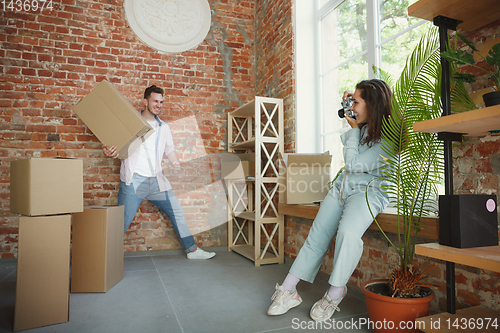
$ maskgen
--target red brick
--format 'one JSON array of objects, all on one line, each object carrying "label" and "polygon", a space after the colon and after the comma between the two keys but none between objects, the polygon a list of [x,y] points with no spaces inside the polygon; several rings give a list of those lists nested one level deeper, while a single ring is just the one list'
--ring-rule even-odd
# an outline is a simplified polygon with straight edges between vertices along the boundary
[{"label": "red brick", "polygon": [[28,125],[26,130],[29,132],[52,132],[52,133],[56,131],[56,126],[52,125]]},{"label": "red brick", "polygon": [[497,141],[487,141],[479,143],[476,148],[478,152],[481,157],[494,155],[500,151],[500,139],[495,140]]},{"label": "red brick", "polygon": [[493,171],[493,169],[489,158],[481,158],[476,161],[476,167],[475,172],[478,173],[492,173]]},{"label": "red brick", "polygon": [[466,284],[468,282],[468,278],[467,278],[462,274],[456,274],[455,279],[456,283]]},{"label": "red brick", "polygon": [[471,306],[475,306],[479,305],[484,302],[477,294],[464,290],[457,290],[457,298],[458,298],[466,304]]},{"label": "red brick", "polygon": [[494,190],[495,192],[498,190],[499,186],[498,179],[498,175],[485,175],[483,179],[480,179],[480,184],[482,189],[485,190]]}]

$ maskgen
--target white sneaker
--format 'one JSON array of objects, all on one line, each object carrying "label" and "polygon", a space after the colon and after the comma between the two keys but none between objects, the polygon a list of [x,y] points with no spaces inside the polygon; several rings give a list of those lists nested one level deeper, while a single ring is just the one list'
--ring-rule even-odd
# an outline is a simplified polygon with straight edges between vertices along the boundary
[{"label": "white sneaker", "polygon": [[273,301],[269,308],[267,312],[268,315],[280,315],[286,313],[290,309],[295,307],[301,304],[302,300],[295,288],[291,291],[285,291],[283,286],[276,285],[276,290],[271,299]]},{"label": "white sneaker", "polygon": [[347,292],[347,287],[345,287],[343,294],[340,298],[336,300],[332,300],[328,295],[328,290],[325,294],[322,299],[316,302],[311,309],[310,313],[310,317],[317,322],[321,322],[330,319],[336,310],[340,312],[340,308],[338,306],[345,296]]},{"label": "white sneaker", "polygon": [[202,248],[197,248],[197,250],[193,252],[188,253],[187,256],[188,259],[201,259],[203,260],[212,258],[217,254],[214,252],[207,252],[201,249]]}]

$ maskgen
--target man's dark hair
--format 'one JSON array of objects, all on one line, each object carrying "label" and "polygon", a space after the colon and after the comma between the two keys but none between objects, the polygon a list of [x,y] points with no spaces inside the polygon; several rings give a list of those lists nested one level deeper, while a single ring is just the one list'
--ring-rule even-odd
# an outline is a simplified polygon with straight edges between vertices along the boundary
[{"label": "man's dark hair", "polygon": [[163,97],[164,92],[163,89],[154,85],[151,85],[151,86],[145,89],[144,95],[144,99],[148,99],[153,92],[156,93],[161,94]]}]

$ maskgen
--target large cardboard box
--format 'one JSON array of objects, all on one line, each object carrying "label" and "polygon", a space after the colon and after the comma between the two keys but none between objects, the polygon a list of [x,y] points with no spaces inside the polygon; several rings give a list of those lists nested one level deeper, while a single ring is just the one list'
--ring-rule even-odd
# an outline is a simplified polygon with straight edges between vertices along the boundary
[{"label": "large cardboard box", "polygon": [[309,204],[314,201],[323,200],[328,191],[327,183],[331,180],[330,169],[332,156],[328,154],[286,154],[286,204]]},{"label": "large cardboard box", "polygon": [[109,147],[115,146],[119,154],[119,158],[123,159],[135,151],[146,138],[154,132],[152,128],[143,118],[140,114],[123,95],[119,92],[117,88],[103,80],[86,96],[74,106],[73,110],[82,120],[85,124],[96,136],[101,142]]},{"label": "large cardboard box", "polygon": [[27,158],[18,160],[12,161],[10,165],[10,208],[11,212],[31,216],[61,214],[83,211],[83,161],[79,159],[61,158]]},{"label": "large cardboard box", "polygon": [[16,293],[14,323],[14,330],[17,331],[65,322],[69,321],[69,294],[70,272],[70,243],[71,215],[60,215],[33,217],[21,216],[19,222],[19,228]]},{"label": "large cardboard box", "polygon": [[230,153],[223,153],[221,156],[221,179],[242,179],[255,176],[255,153],[236,154]]},{"label": "large cardboard box", "polygon": [[72,258],[71,281],[71,292],[106,292],[123,278],[124,274],[124,206],[95,206],[91,207],[86,207],[82,213],[73,214],[72,239]]}]

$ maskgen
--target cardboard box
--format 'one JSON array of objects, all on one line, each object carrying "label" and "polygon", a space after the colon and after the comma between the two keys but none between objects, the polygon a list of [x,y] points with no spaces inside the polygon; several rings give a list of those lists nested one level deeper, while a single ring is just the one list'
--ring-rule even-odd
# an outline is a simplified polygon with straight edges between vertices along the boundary
[{"label": "cardboard box", "polygon": [[315,201],[324,199],[328,191],[327,183],[331,180],[330,169],[332,156],[328,154],[285,154],[286,164],[286,204],[309,204]]},{"label": "cardboard box", "polygon": [[72,259],[71,282],[71,292],[106,292],[123,278],[124,274],[124,206],[96,206],[92,207],[86,207],[82,213],[73,214],[72,241]]},{"label": "cardboard box", "polygon": [[132,105],[113,85],[103,80],[86,96],[72,109],[101,142],[109,147],[115,146],[119,154],[119,158],[123,159],[135,151],[146,138],[154,132],[152,128]]},{"label": "cardboard box", "polygon": [[10,165],[10,208],[11,212],[31,216],[58,214],[62,214],[83,211],[83,161],[79,159],[57,158],[28,158],[12,161]]},{"label": "cardboard box", "polygon": [[65,322],[69,321],[70,241],[71,215],[61,215],[34,217],[21,216],[19,222],[19,235],[17,265],[17,278],[14,323],[14,330],[17,331]]},{"label": "cardboard box", "polygon": [[243,179],[247,177],[255,177],[255,153],[237,154],[227,153],[223,153],[221,157],[221,179]]}]

